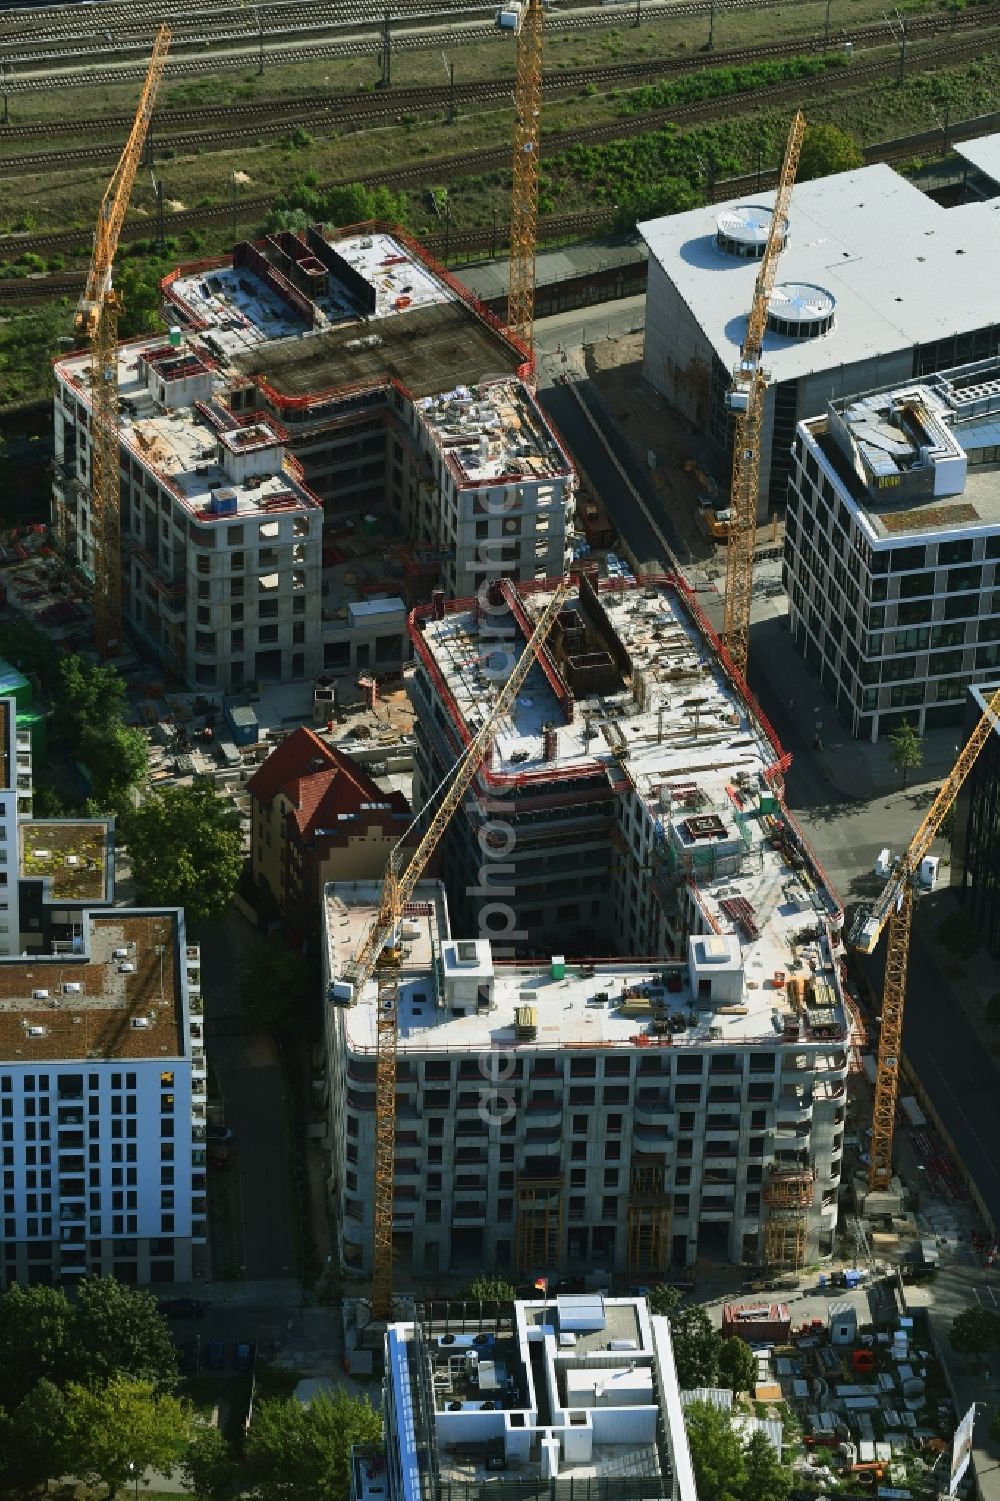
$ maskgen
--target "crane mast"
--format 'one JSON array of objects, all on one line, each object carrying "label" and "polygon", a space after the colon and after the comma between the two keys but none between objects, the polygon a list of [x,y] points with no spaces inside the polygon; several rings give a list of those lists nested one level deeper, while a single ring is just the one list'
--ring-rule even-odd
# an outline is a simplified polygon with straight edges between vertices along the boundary
[{"label": "crane mast", "polygon": [[542,0],[527,0],[518,28],[513,171],[507,324],[533,355],[533,337],[542,79],[543,17]]},{"label": "crane mast", "polygon": [[117,343],[120,303],[112,284],[113,263],[173,35],[165,23],[159,28],[130,134],[101,202],[86,286],[75,316],[75,331],[89,338],[92,411],[91,444],[91,503],[94,567],[94,627],[96,643],[102,655],[112,654],[122,643],[122,620],[120,490],[120,459],[118,429],[118,368]]},{"label": "crane mast", "polygon": [[869,1171],[869,1191],[883,1191],[890,1187],[895,1117],[898,1092],[906,985],[915,885],[923,861],[990,735],[1000,724],[1000,689],[992,697],[902,857],[889,878],[872,911],[851,941],[864,953],[873,952],[885,927],[888,931],[881,1027],[877,1061]]},{"label": "crane mast", "polygon": [[748,663],[750,620],[760,467],[760,446],[768,377],[761,363],[769,300],[774,286],[778,260],[785,241],[790,200],[797,171],[805,125],[804,115],[798,111],[791,122],[765,249],[756,280],[754,296],[729,403],[736,417],[726,573],[723,638],[730,656],[739,673],[745,677]]},{"label": "crane mast", "polygon": [[402,846],[397,844],[390,856],[381,889],[377,917],[345,973],[357,1002],[368,980],[374,975],[377,993],[375,1118],[376,1126],[372,1315],[377,1322],[387,1320],[391,1312],[392,1286],[392,1243],[398,1023],[398,980],[401,956],[398,931],[408,903],[451,817],[470,786],[501,721],[510,708],[571,589],[571,579],[562,579],[539,617],[519,661],[501,689],[484,722],[459,759],[443,797],[405,869],[400,869]]}]

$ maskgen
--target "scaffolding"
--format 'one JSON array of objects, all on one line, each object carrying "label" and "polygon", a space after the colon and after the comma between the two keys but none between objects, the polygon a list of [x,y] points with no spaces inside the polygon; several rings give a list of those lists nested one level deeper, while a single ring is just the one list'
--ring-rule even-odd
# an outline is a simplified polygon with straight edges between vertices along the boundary
[{"label": "scaffolding", "polygon": [[543,1178],[517,1178],[516,1263],[519,1272],[557,1267],[562,1260],[563,1178],[561,1173]]},{"label": "scaffolding", "polygon": [[632,1273],[646,1272],[662,1275],[667,1272],[670,1260],[672,1215],[672,1197],[666,1187],[666,1169],[660,1164],[634,1164],[631,1168],[626,1227],[628,1271]]},{"label": "scaffolding", "polygon": [[815,1165],[806,1161],[795,1164],[772,1163],[763,1195],[765,1210],[764,1241],[764,1260],[768,1266],[798,1271],[806,1262],[809,1212],[812,1206],[816,1174]]}]

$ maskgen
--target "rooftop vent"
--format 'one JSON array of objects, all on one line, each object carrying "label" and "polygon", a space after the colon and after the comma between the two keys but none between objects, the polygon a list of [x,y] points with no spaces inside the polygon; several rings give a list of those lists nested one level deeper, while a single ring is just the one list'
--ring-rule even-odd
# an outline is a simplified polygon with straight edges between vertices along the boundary
[{"label": "rooftop vent", "polygon": [[79,982],[65,982],[62,986],[63,994],[69,995],[82,993],[82,984]]},{"label": "rooftop vent", "polygon": [[[770,208],[756,204],[745,204],[725,211],[717,218],[716,246],[726,254],[742,259],[759,260],[763,258],[768,237],[772,212]],[[781,240],[781,250],[785,247],[789,227],[786,220]]]},{"label": "rooftop vent", "polygon": [[49,995],[48,989],[33,989],[33,998],[37,1000],[44,1000],[48,999]]},{"label": "rooftop vent", "polygon": [[779,284],[773,291],[769,300],[767,325],[770,332],[790,338],[809,339],[818,337],[828,332],[834,324],[836,301],[834,295],[817,285],[791,282]]},{"label": "rooftop vent", "polygon": [[151,1025],[151,1019],[147,1016],[139,1016],[131,1018],[130,1025],[133,1030],[148,1030]]}]

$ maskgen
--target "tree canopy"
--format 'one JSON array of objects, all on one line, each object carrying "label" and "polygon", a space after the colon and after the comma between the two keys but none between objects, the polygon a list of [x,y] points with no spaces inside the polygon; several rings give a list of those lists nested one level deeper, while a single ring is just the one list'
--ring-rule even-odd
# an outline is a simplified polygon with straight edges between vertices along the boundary
[{"label": "tree canopy", "polygon": [[513,1302],[517,1296],[516,1287],[501,1277],[486,1275],[481,1275],[465,1286],[460,1295],[464,1299],[486,1302]]},{"label": "tree canopy", "polygon": [[950,1343],[957,1353],[975,1356],[982,1355],[1000,1346],[1000,1315],[979,1305],[972,1305],[963,1310],[952,1322],[949,1334]]},{"label": "tree canopy", "polygon": [[672,1318],[670,1329],[679,1384],[682,1389],[716,1385],[718,1377],[720,1348],[722,1343],[721,1335],[713,1328],[708,1313],[699,1305],[689,1305],[678,1310]]},{"label": "tree canopy", "polygon": [[90,1277],[78,1283],[74,1305],[62,1290],[38,1285],[25,1288],[13,1283],[0,1298],[0,1405],[11,1415],[40,1382],[48,1380],[61,1387],[66,1381],[91,1382],[122,1374],[158,1383],[170,1383],[177,1373],[177,1359],[167,1325],[149,1292],[129,1287],[112,1278]]},{"label": "tree canopy", "polygon": [[757,1382],[757,1361],[748,1343],[738,1337],[721,1338],[721,1345],[718,1352],[718,1385],[731,1388],[734,1392],[752,1392]]},{"label": "tree canopy", "polygon": [[888,734],[890,762],[903,772],[903,786],[907,787],[910,772],[921,768],[923,757],[923,743],[914,723],[905,719],[902,724]]},{"label": "tree canopy", "polygon": [[263,1401],[256,1405],[245,1448],[244,1490],[261,1501],[298,1501],[306,1495],[313,1501],[346,1501],[350,1487],[350,1457],[353,1444],[378,1442],[382,1432],[381,1418],[366,1399],[352,1397],[338,1386],[331,1393],[319,1393],[307,1407],[296,1401]]},{"label": "tree canopy", "polygon": [[747,1489],[747,1473],[743,1447],[736,1432],[732,1427],[728,1413],[708,1403],[695,1402],[685,1408],[685,1421],[699,1501],[750,1501]]},{"label": "tree canopy", "polygon": [[315,1004],[319,983],[308,960],[291,948],[279,937],[257,939],[241,958],[239,977],[241,999],[246,1019],[255,1029],[279,1036],[291,1031]]},{"label": "tree canopy", "polygon": [[104,1482],[112,1499],[134,1467],[140,1474],[148,1468],[169,1472],[190,1436],[192,1421],[189,1405],[172,1396],[157,1393],[152,1383],[117,1375],[102,1386],[87,1387],[71,1382],[66,1391],[66,1461],[72,1472],[93,1483]]},{"label": "tree canopy", "polygon": [[99,733],[120,722],[126,703],[125,684],[115,668],[106,664],[92,664],[73,654],[62,657],[59,665],[58,682],[53,695],[55,729],[71,754],[79,757],[84,738],[88,731]]},{"label": "tree canopy", "polygon": [[729,1413],[706,1402],[693,1402],[685,1408],[685,1420],[699,1501],[788,1501],[792,1483],[792,1472],[781,1460],[765,1434],[755,1430],[744,1443],[732,1425]]},{"label": "tree canopy", "polygon": [[797,178],[802,181],[852,170],[863,165],[864,158],[854,138],[847,132],[834,125],[825,123],[807,124],[800,156]]},{"label": "tree canopy", "polygon": [[683,1294],[680,1289],[671,1286],[667,1284],[658,1284],[650,1289],[647,1295],[647,1301],[650,1312],[654,1315],[672,1317],[682,1300]]},{"label": "tree canopy", "polygon": [[222,915],[236,889],[243,863],[239,814],[218,796],[212,782],[198,777],[191,785],[152,790],[139,806],[122,817],[122,833],[129,850],[134,875],[143,903],[154,906],[184,906],[189,919],[206,920]]}]

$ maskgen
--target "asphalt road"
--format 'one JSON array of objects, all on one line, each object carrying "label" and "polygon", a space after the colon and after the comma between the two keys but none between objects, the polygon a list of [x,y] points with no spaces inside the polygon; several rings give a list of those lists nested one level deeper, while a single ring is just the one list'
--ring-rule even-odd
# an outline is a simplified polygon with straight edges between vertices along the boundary
[{"label": "asphalt road", "polygon": [[269,1039],[245,1031],[238,989],[239,962],[252,937],[248,923],[233,913],[202,940],[202,972],[206,1011],[206,1048],[223,1096],[226,1125],[234,1131],[228,1167],[216,1171],[216,1181],[210,1193],[211,1208],[218,1211],[213,1225],[213,1274],[217,1279],[235,1259],[247,1280],[294,1278],[297,1273],[295,1240],[298,1222],[290,1189],[292,1162],[281,1069]]}]

